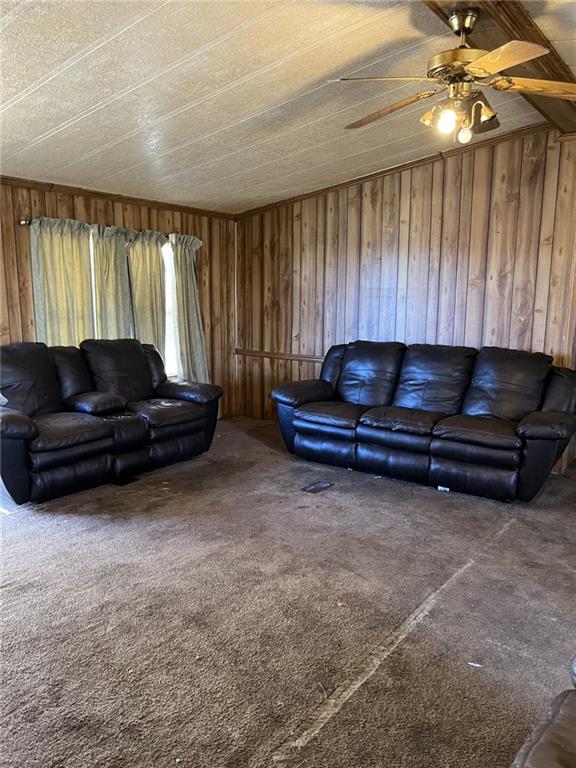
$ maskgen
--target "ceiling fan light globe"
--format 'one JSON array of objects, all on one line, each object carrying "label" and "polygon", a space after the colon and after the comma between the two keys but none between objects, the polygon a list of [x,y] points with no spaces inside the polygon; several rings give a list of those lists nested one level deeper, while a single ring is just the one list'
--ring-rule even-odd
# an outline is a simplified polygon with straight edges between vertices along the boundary
[{"label": "ceiling fan light globe", "polygon": [[456,112],[451,109],[444,109],[440,114],[437,123],[437,128],[440,133],[447,134],[453,133],[457,126],[458,118]]},{"label": "ceiling fan light globe", "polygon": [[462,144],[466,144],[470,142],[473,136],[473,133],[471,129],[467,127],[463,127],[458,131],[457,138],[458,142]]}]

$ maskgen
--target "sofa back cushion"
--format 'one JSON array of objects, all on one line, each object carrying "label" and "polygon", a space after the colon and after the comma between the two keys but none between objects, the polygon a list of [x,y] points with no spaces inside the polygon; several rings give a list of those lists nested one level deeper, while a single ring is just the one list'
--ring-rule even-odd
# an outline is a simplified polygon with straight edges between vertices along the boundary
[{"label": "sofa back cushion", "polygon": [[417,344],[410,346],[404,357],[398,385],[394,396],[393,405],[409,408],[442,413],[452,415],[460,412],[462,401],[470,383],[472,371],[478,350],[473,348],[453,346]]},{"label": "sofa back cushion", "polygon": [[343,357],[341,371],[336,388],[337,397],[341,400],[360,405],[373,406],[391,404],[401,366],[403,356],[406,348],[404,344],[393,342],[381,342],[357,341],[348,345]]},{"label": "sofa back cushion", "polygon": [[489,416],[517,421],[521,420],[526,414],[539,409],[542,401],[545,384],[551,370],[552,358],[544,354],[484,346],[478,355],[473,372],[471,385],[464,400],[462,412],[468,415]]},{"label": "sofa back cushion", "polygon": [[92,380],[83,355],[80,349],[72,346],[55,346],[49,348],[55,362],[62,395],[64,399],[71,397],[78,394],[88,392],[93,390]]},{"label": "sofa back cushion", "polygon": [[576,413],[576,370],[565,368],[553,368],[547,384],[542,410],[547,411],[556,411],[569,413],[573,414]]},{"label": "sofa back cushion", "polygon": [[123,339],[119,340],[85,340],[80,345],[97,390],[115,393],[129,402],[145,400],[153,397],[154,393],[152,374],[145,351],[139,341],[132,339]]},{"label": "sofa back cushion", "polygon": [[342,344],[338,345],[333,345],[328,351],[323,362],[320,375],[320,379],[326,381],[335,387],[341,372],[343,358],[347,348],[346,344]]},{"label": "sofa back cushion", "polygon": [[146,355],[152,376],[152,383],[154,390],[167,379],[167,377],[163,360],[160,354],[152,344],[144,344],[142,345]]},{"label": "sofa back cushion", "polygon": [[30,416],[41,415],[56,412],[62,409],[62,398],[55,363],[46,345],[42,343],[18,343],[0,347],[0,390],[7,401],[7,406]]}]

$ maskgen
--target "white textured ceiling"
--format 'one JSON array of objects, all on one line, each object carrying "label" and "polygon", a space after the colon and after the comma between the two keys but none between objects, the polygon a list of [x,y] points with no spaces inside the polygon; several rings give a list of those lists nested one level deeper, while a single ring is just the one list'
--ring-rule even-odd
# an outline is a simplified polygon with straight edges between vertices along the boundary
[{"label": "white textured ceiling", "polygon": [[564,61],[576,76],[576,0],[525,0],[525,5],[536,23],[548,38]]},{"label": "white textured ceiling", "polygon": [[[331,83],[343,74],[424,75],[430,54],[456,44],[441,21],[421,3],[378,0],[74,0],[3,0],[0,18],[0,43],[2,47],[1,173],[235,213],[446,150],[452,145],[417,120],[424,110],[419,103],[361,131],[344,131],[345,124],[416,91],[418,84]],[[574,0],[526,3],[574,68]],[[493,92],[489,101],[497,108],[503,132],[543,120],[520,95]]]}]

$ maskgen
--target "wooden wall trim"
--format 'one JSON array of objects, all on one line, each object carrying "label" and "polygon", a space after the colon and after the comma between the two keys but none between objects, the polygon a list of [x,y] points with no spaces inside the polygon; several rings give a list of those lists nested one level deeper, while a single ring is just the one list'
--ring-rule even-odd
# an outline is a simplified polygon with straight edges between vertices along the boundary
[{"label": "wooden wall trim", "polygon": [[194,215],[208,216],[232,220],[236,218],[234,214],[218,212],[184,205],[122,195],[95,190],[14,177],[0,175],[0,184],[16,187],[24,187],[45,192],[52,192],[77,196],[88,196],[130,205],[146,206],[164,210],[177,210],[183,213]]},{"label": "wooden wall trim", "polygon": [[248,210],[236,215],[237,220],[297,202],[312,198],[330,192],[334,192],[351,186],[423,166],[435,161],[459,155],[486,146],[490,146],[541,131],[550,127],[550,123],[546,121],[537,123],[507,132],[501,133],[470,145],[460,145],[455,148],[400,165],[384,169],[324,188]]},{"label": "wooden wall trim", "polygon": [[323,356],[283,353],[267,351],[243,349],[235,348],[235,354],[239,356],[278,360],[301,362],[322,363],[324,359]]}]

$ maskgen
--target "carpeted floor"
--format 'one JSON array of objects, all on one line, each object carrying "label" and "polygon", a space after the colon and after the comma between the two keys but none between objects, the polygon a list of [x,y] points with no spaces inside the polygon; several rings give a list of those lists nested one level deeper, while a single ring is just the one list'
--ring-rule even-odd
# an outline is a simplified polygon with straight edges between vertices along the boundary
[{"label": "carpeted floor", "polygon": [[[102,487],[40,505],[8,509],[2,517],[3,590],[2,650],[3,730],[2,765],[14,768],[167,768],[260,768],[284,765],[296,768],[488,768],[507,765],[553,694],[568,686],[568,662],[576,652],[576,477],[553,477],[533,505],[507,505],[300,461],[283,451],[275,424],[246,420],[221,422],[213,449],[200,458],[146,475],[132,485]],[[329,480],[334,486],[315,496],[299,490],[314,480]]]}]

